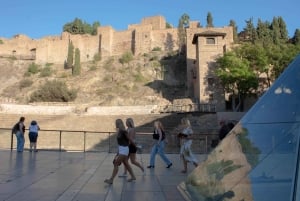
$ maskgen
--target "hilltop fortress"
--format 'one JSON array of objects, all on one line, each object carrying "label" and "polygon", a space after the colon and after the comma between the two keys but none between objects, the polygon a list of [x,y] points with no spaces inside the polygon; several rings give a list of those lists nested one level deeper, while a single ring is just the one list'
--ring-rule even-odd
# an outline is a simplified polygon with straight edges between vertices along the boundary
[{"label": "hilltop fortress", "polygon": [[129,25],[127,30],[121,31],[116,31],[110,26],[100,26],[97,31],[97,35],[93,36],[88,34],[84,35],[73,35],[67,32],[63,32],[60,36],[51,36],[40,39],[31,39],[24,35],[17,35],[10,39],[6,39],[2,38],[3,43],[0,47],[0,56],[5,57],[10,57],[14,56],[18,59],[30,59],[39,64],[48,63],[64,63],[67,58],[69,41],[72,41],[75,48],[79,48],[81,55],[80,62],[85,62],[93,60],[93,56],[100,53],[102,58],[121,55],[125,52],[130,51],[135,55],[149,52],[155,47],[159,47],[163,50],[170,50],[170,51],[178,49],[177,40],[177,29],[166,29],[166,21],[164,17],[160,16],[143,18],[141,24],[135,24]]},{"label": "hilltop fortress", "polygon": [[[52,63],[63,64],[67,58],[69,41],[72,41],[75,48],[79,48],[80,52],[81,62],[93,61],[95,54],[100,54],[103,59],[112,56],[119,56],[126,52],[130,51],[135,55],[147,53],[155,48],[159,48],[164,51],[171,51],[178,50],[178,32],[177,28],[166,28],[166,19],[162,16],[155,16],[143,18],[140,24],[135,24],[129,25],[127,30],[121,31],[116,31],[110,26],[102,26],[98,28],[98,32],[96,36],[86,35],[74,35],[64,32],[59,36],[51,36],[40,39],[31,39],[24,35],[17,35],[10,39],[0,38],[3,42],[0,45],[0,57],[15,58],[20,59],[31,60],[38,64]],[[186,29],[187,39],[187,96],[194,98],[201,103],[207,103],[215,105],[217,111],[224,111],[225,107],[225,99],[224,94],[214,74],[215,63],[215,59],[231,48],[233,44],[233,30],[231,26],[219,28],[221,27],[200,28],[198,21],[190,21],[189,27]]]}]

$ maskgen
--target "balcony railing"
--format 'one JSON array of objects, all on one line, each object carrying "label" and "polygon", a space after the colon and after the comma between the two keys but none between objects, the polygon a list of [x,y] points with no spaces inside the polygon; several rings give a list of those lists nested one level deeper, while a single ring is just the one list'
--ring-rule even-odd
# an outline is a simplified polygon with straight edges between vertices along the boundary
[{"label": "balcony railing", "polygon": [[[37,143],[37,147],[39,150],[58,151],[81,152],[117,152],[117,144],[116,139],[115,132],[82,131],[60,130],[40,130],[38,139]],[[209,133],[211,134],[194,134],[192,149],[194,153],[203,154],[210,152],[213,147],[211,145],[218,139],[218,135]],[[14,134],[11,134],[11,129],[7,128],[0,128],[0,149],[12,150],[16,150],[16,138]],[[152,145],[152,133],[146,132],[137,132],[136,138],[137,144],[142,147],[141,151],[144,153],[150,153]],[[167,131],[167,144],[165,148],[166,153],[179,153],[180,147],[179,142],[176,135],[172,134]],[[26,129],[25,136],[25,144],[24,149],[27,150],[29,149],[29,143],[28,132]]]}]

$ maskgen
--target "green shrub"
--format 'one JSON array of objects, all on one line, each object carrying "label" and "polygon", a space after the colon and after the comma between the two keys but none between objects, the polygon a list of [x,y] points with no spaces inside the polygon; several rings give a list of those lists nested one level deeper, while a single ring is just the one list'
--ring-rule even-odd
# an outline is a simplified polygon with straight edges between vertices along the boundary
[{"label": "green shrub", "polygon": [[33,84],[33,81],[29,79],[24,79],[20,81],[19,86],[20,89],[24,88],[29,87]]},{"label": "green shrub", "polygon": [[158,56],[154,55],[156,56],[151,57],[150,60],[151,61],[158,61],[159,60]]},{"label": "green shrub", "polygon": [[45,66],[47,67],[42,68],[40,72],[40,77],[47,77],[51,76],[52,72],[51,67],[49,66]]},{"label": "green shrub", "polygon": [[101,60],[101,54],[100,53],[96,53],[93,58],[95,62],[97,62]]},{"label": "green shrub", "polygon": [[39,66],[37,64],[33,63],[32,62],[29,66],[27,71],[31,74],[35,74],[39,72]]},{"label": "green shrub", "polygon": [[132,52],[128,51],[130,52],[125,52],[119,60],[119,61],[123,66],[126,62],[128,64],[129,63],[133,60],[133,56]]},{"label": "green shrub", "polygon": [[64,82],[53,80],[52,81],[48,81],[39,87],[36,91],[31,94],[30,98],[30,102],[68,102],[73,101],[76,99],[77,95],[77,90],[71,89],[70,91],[67,86]]},{"label": "green shrub", "polygon": [[54,64],[52,63],[47,63],[46,62],[45,67],[50,67]]},{"label": "green shrub", "polygon": [[10,56],[9,59],[13,61],[17,60],[17,57],[15,56]]},{"label": "green shrub", "polygon": [[136,82],[144,82],[146,80],[144,76],[140,73],[139,73],[135,75],[134,74],[134,78]]},{"label": "green shrub", "polygon": [[109,58],[109,59],[105,61],[103,68],[106,70],[108,70],[112,71],[112,67],[114,62],[114,58],[113,57]]},{"label": "green shrub", "polygon": [[151,50],[154,51],[161,51],[161,48],[159,47],[155,47]]},{"label": "green shrub", "polygon": [[97,70],[97,66],[93,65],[94,66],[89,66],[89,71],[93,71]]}]

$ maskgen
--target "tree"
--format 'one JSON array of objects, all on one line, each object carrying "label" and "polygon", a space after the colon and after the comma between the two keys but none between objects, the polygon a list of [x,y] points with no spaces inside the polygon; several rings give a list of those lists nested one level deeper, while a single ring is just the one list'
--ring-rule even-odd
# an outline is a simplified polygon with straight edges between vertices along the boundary
[{"label": "tree", "polygon": [[97,35],[97,29],[100,25],[100,23],[98,21],[94,22],[92,26],[91,25],[87,23],[82,21],[81,19],[77,18],[75,18],[73,22],[67,23],[63,26],[63,31],[68,32],[72,34],[86,34]]},{"label": "tree", "polygon": [[234,50],[236,54],[237,55],[241,58],[246,59],[249,63],[249,67],[256,75],[256,77],[260,77],[263,74],[267,75],[266,80],[261,80],[259,84],[262,86],[268,85],[266,86],[270,87],[271,83],[271,78],[270,71],[271,73],[271,68],[268,56],[266,50],[266,48],[261,44],[247,44],[247,43],[242,45]]},{"label": "tree", "polygon": [[245,32],[249,41],[253,43],[254,43],[257,37],[256,31],[255,27],[253,23],[253,18],[248,19],[250,20],[246,20],[246,27],[244,29]]},{"label": "tree", "polygon": [[179,20],[178,29],[178,33],[177,31],[178,37],[178,41],[179,53],[185,53],[186,51],[186,30],[184,30],[188,27],[190,18],[187,14],[183,14]]},{"label": "tree", "polygon": [[170,23],[166,22],[166,29],[168,29],[172,28],[172,25]]},{"label": "tree", "polygon": [[208,11],[207,18],[207,23],[206,27],[214,27],[213,22],[213,18],[211,13],[209,12]]},{"label": "tree", "polygon": [[72,69],[72,75],[74,76],[76,75],[80,75],[81,71],[80,56],[80,51],[77,47],[75,50],[75,61],[74,65]]},{"label": "tree", "polygon": [[274,17],[271,25],[272,33],[273,43],[278,45],[280,42],[281,37],[279,25],[278,19],[275,17]]},{"label": "tree", "polygon": [[92,33],[90,34],[95,35],[97,35],[98,31],[97,32],[98,28],[99,26],[100,28],[100,23],[101,22],[97,21],[93,23],[92,28]]},{"label": "tree", "polygon": [[273,40],[270,28],[271,26],[269,22],[267,21],[263,22],[259,17],[257,24],[256,33],[257,31],[257,37],[256,42],[262,43],[265,47],[266,46],[271,43],[273,43]]},{"label": "tree", "polygon": [[278,22],[280,33],[280,39],[284,42],[286,42],[287,41],[289,37],[288,36],[288,32],[286,27],[286,23],[285,22],[281,16],[278,17]]},{"label": "tree", "polygon": [[[234,111],[241,111],[243,107],[243,102],[246,96],[250,94],[257,89],[258,85],[258,80],[254,72],[250,69],[248,61],[239,57],[233,52],[229,52],[224,54],[224,56],[217,59],[217,63],[219,68],[216,70],[216,74],[221,81],[224,88],[225,92],[230,94],[232,97],[232,107]],[[235,101],[237,98],[237,104]]]},{"label": "tree", "polygon": [[237,29],[236,22],[234,20],[230,20],[229,26],[233,27],[233,39],[236,44],[238,42],[238,38]]},{"label": "tree", "polygon": [[300,45],[300,29],[296,29],[294,35],[292,39],[294,44],[296,45]]},{"label": "tree", "polygon": [[74,48],[73,44],[71,40],[69,40],[68,49],[68,53],[66,65],[65,67],[68,68],[72,68],[73,66],[74,49]]}]

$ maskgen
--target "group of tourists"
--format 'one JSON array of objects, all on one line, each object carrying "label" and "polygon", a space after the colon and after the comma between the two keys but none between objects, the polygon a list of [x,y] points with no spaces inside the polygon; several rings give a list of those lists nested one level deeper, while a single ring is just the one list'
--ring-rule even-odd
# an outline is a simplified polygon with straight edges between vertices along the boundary
[{"label": "group of tourists", "polygon": [[[19,121],[15,124],[12,130],[12,134],[14,134],[16,135],[17,143],[17,152],[19,153],[23,152],[24,148],[25,140],[25,117],[20,117]],[[37,144],[38,132],[40,129],[39,125],[38,125],[37,121],[33,120],[30,125],[29,127],[29,131],[28,135],[30,143],[30,150],[28,151],[33,152],[31,151],[37,152]]]},{"label": "group of tourists", "polygon": [[[126,127],[121,119],[117,119],[115,122],[117,133],[117,137],[118,151],[116,155],[113,160],[113,165],[114,167],[110,178],[103,181],[108,184],[113,184],[114,179],[118,173],[119,166],[122,164],[124,165],[124,173],[118,177],[127,177],[127,170],[130,174],[130,178],[126,181],[131,182],[137,179],[129,162],[129,158],[132,164],[140,168],[143,173],[145,172],[144,168],[140,163],[136,161],[137,146],[135,137],[136,133],[133,120],[131,117],[126,120]],[[198,165],[198,161],[192,152],[191,148],[192,142],[192,137],[193,131],[190,122],[188,118],[183,118],[179,127],[177,130],[180,143],[181,146],[180,151],[180,155],[183,162],[183,168],[182,173],[187,173],[187,165],[190,161],[196,168]],[[154,129],[152,137],[153,139],[149,165],[147,168],[155,168],[155,158],[158,153],[159,155],[166,165],[166,168],[170,169],[173,164],[170,160],[166,155],[164,149],[167,142],[166,134],[163,126],[161,122],[157,120],[154,123]]]},{"label": "group of tourists", "polygon": [[[122,119],[118,119],[115,121],[116,133],[116,138],[118,146],[118,150],[116,155],[113,160],[113,165],[114,167],[110,178],[103,181],[109,184],[113,184],[114,179],[118,173],[119,166],[123,164],[124,168],[124,172],[118,177],[126,177],[128,171],[130,178],[126,181],[131,182],[137,179],[129,162],[129,161],[140,169],[144,174],[145,172],[143,165],[136,160],[136,154],[138,150],[138,147],[136,139],[136,132],[134,122],[132,118],[127,118],[125,124]],[[191,148],[193,131],[190,122],[188,118],[182,118],[180,126],[176,130],[178,138],[180,142],[180,154],[183,164],[183,168],[182,173],[187,173],[187,166],[190,161],[196,168],[198,165],[198,161],[192,152]],[[156,155],[158,154],[165,164],[168,169],[172,167],[173,164],[165,153],[165,145],[168,143],[165,130],[162,123],[157,120],[154,123],[154,130],[151,138],[153,138],[149,164],[147,168],[151,169],[155,168],[155,163]],[[16,135],[17,143],[17,152],[23,152],[25,141],[25,117],[21,117],[19,121],[15,125],[12,130],[12,133]],[[30,142],[30,152],[37,152],[37,139],[40,128],[37,121],[33,120],[30,125],[28,134]]]}]

